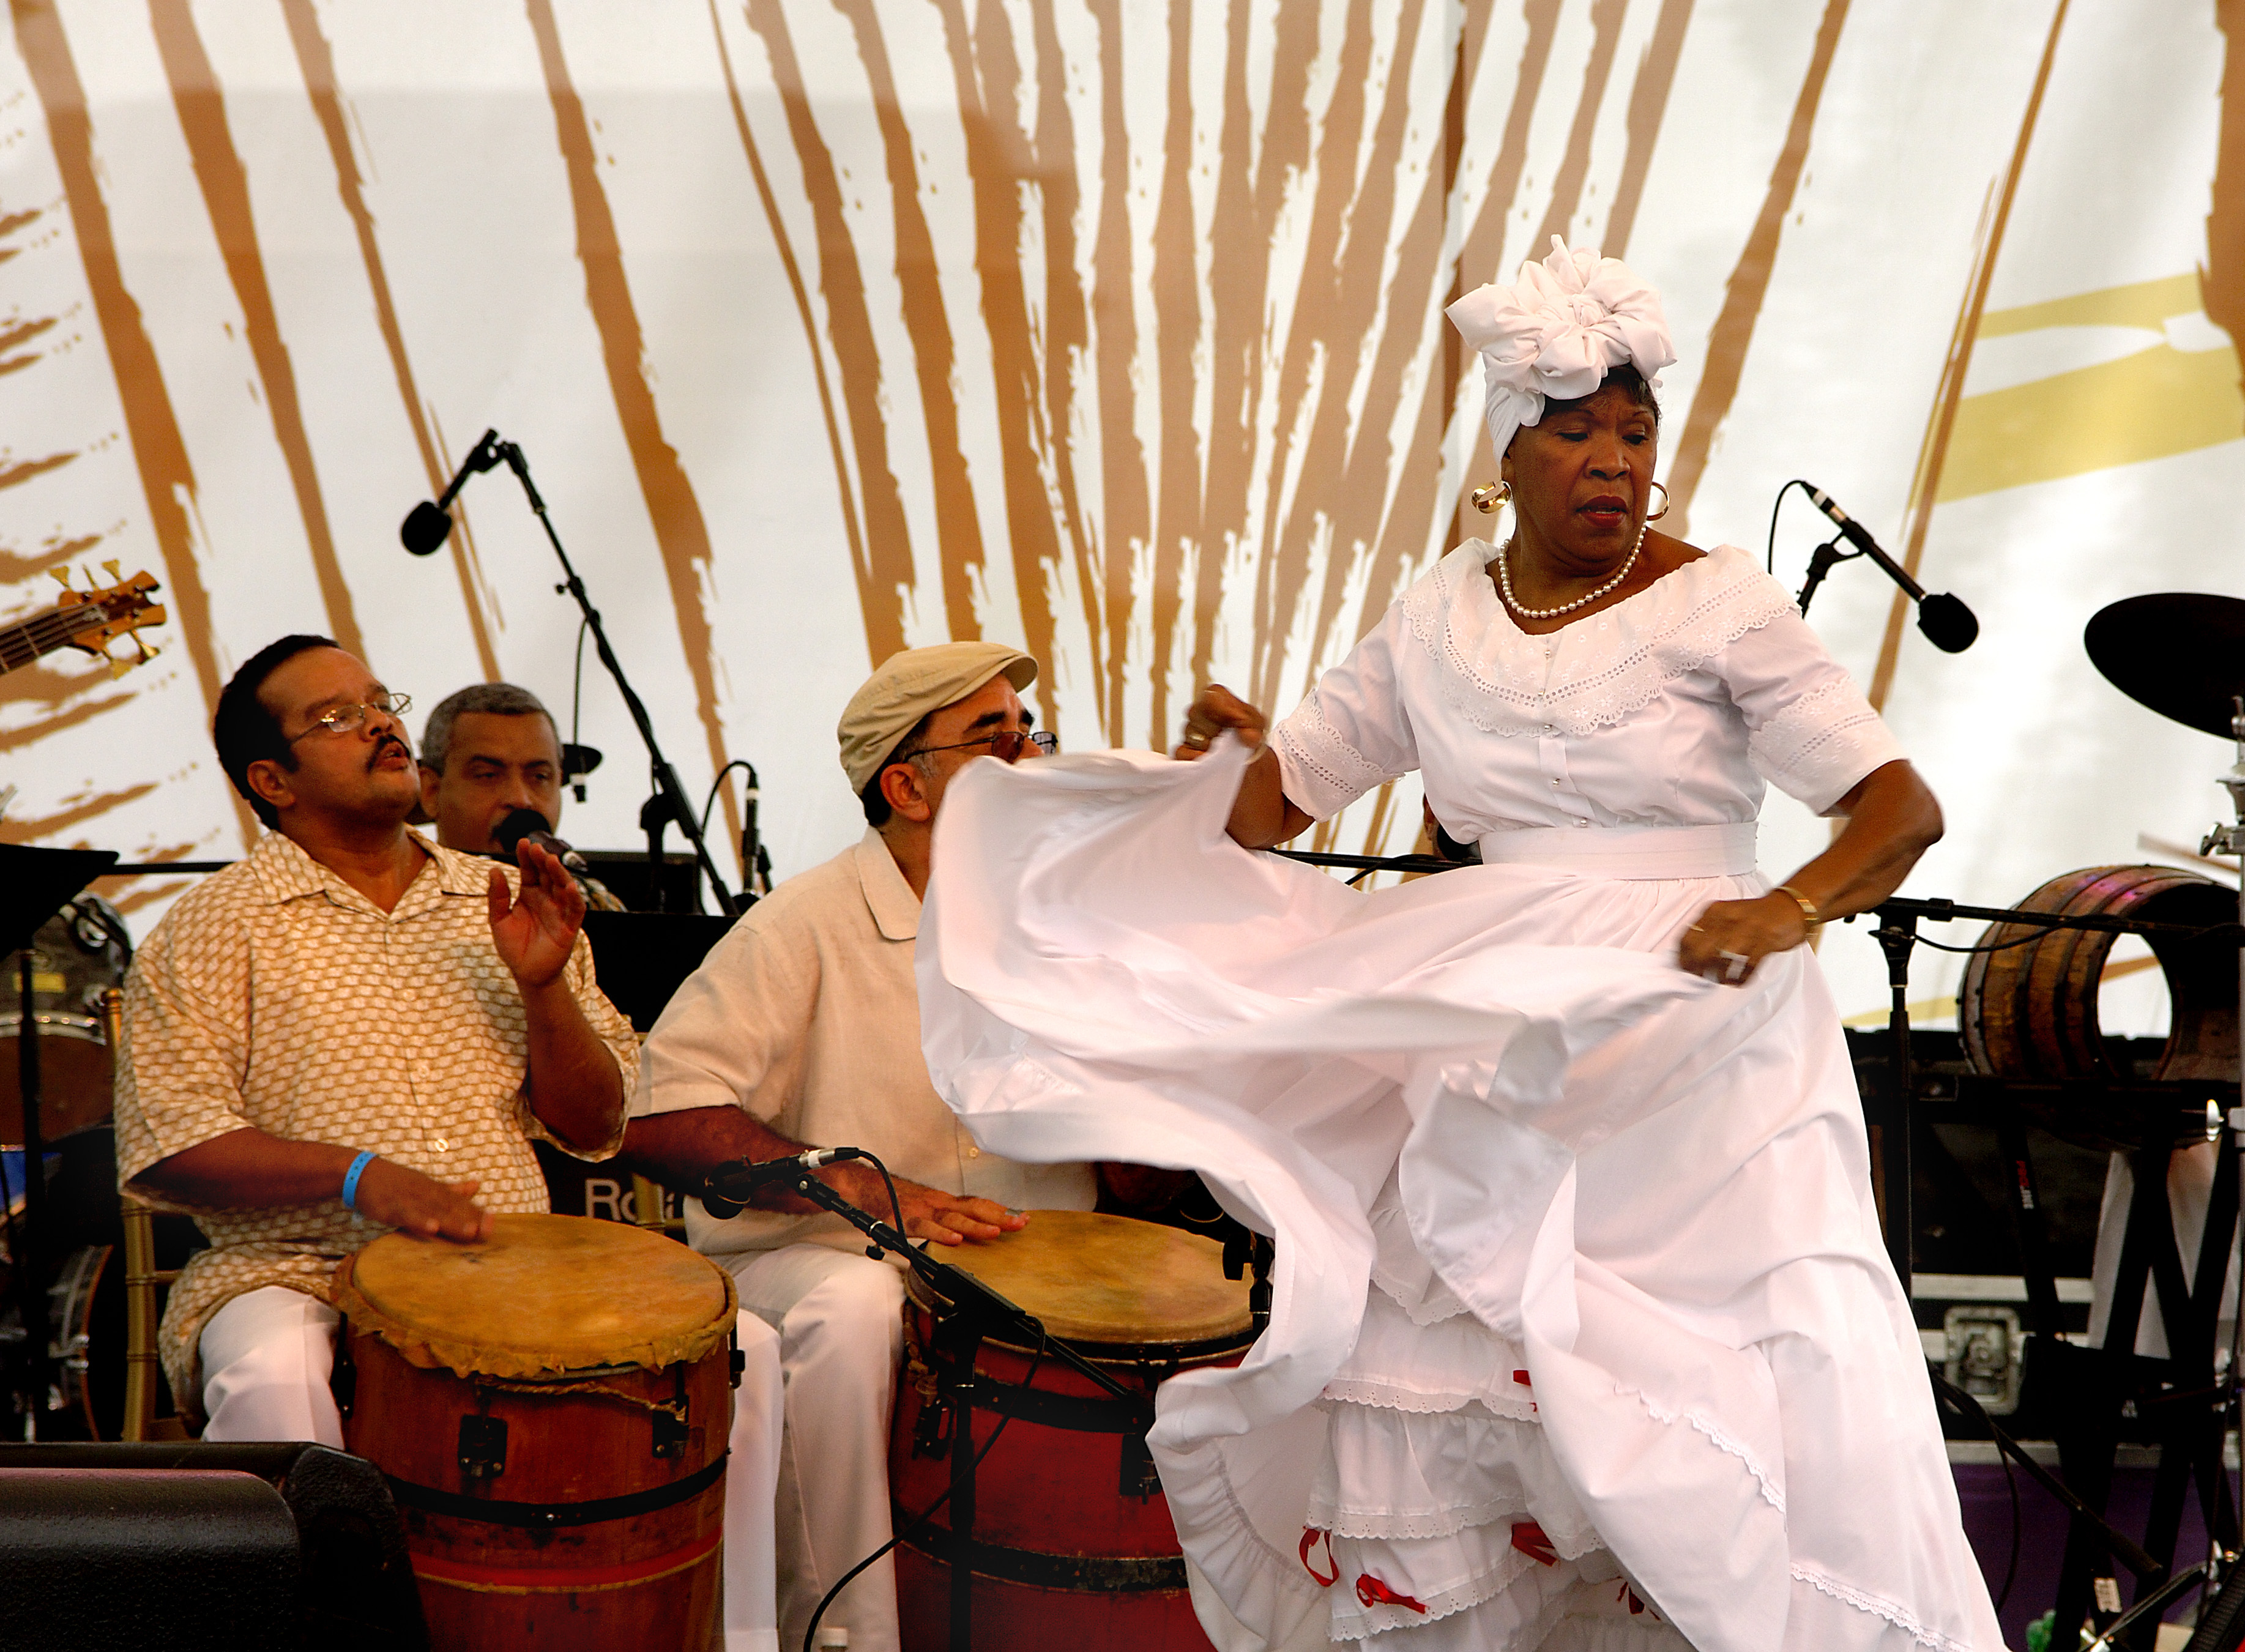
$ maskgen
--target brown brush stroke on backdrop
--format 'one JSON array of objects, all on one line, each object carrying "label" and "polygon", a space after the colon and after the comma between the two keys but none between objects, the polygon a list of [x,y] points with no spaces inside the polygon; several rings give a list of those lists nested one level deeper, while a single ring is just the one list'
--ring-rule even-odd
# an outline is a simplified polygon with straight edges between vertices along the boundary
[{"label": "brown brush stroke on backdrop", "polygon": [[[1914,577],[1920,564],[1928,530],[1939,495],[1941,477],[1978,328],[2071,2],[2058,0],[2004,178],[1972,273],[1932,409],[1911,489],[1903,565]],[[1898,590],[1891,603],[1868,697],[1874,709],[1882,709],[1895,676],[1908,603]]]},{"label": "brown brush stroke on backdrop", "polygon": [[918,165],[874,0],[836,0],[836,10],[851,24],[880,136],[890,196],[900,316],[912,343],[920,410],[926,436],[947,635],[954,640],[975,640],[980,634],[973,603],[974,575],[985,565],[985,552],[971,473],[961,446],[954,381],[956,356],[930,225],[920,203]]},{"label": "brown brush stroke on backdrop", "polygon": [[[330,44],[322,31],[313,0],[278,0],[311,104],[336,171],[338,197],[352,224],[375,308],[376,321],[432,496],[450,480],[451,464],[438,451],[416,383],[400,328],[363,183],[348,134]],[[458,525],[449,545],[484,680],[498,680],[500,674],[478,586],[473,547],[464,513],[457,511]]]},{"label": "brown brush stroke on backdrop", "polygon": [[1574,118],[1542,226],[1529,245],[1531,257],[1548,250],[1552,235],[1564,236],[1577,210],[1589,171],[1590,150],[1626,11],[1627,0],[1594,0],[1590,9],[1593,34],[1592,48],[1585,63]]},{"label": "brown brush stroke on backdrop", "polygon": [[[1109,674],[1104,700],[1105,735],[1111,744],[1123,742],[1129,634],[1136,604],[1134,578],[1138,552],[1150,544],[1153,531],[1144,448],[1135,430],[1137,400],[1133,382],[1137,347],[1136,244],[1129,220],[1130,148],[1123,102],[1124,51],[1121,0],[1087,0],[1100,37],[1100,204],[1092,265],[1092,304],[1097,335],[1095,361],[1089,364],[1096,387],[1102,491],[1102,592],[1105,604]],[[1154,694],[1150,743],[1163,747],[1168,635],[1156,620],[1148,667]]]},{"label": "brown brush stroke on backdrop", "polygon": [[865,534],[863,558],[857,569],[871,660],[876,664],[904,647],[904,602],[916,583],[910,535],[899,484],[887,450],[880,361],[868,309],[864,276],[844,214],[840,182],[831,153],[819,134],[781,0],[746,0],[744,13],[749,26],[765,43],[817,235],[820,290],[825,301],[829,341],[834,351],[855,458]]},{"label": "brown brush stroke on backdrop", "polygon": [[[1153,636],[1151,742],[1157,748],[1168,745],[1170,672],[1184,662],[1195,686],[1206,680],[1206,666],[1197,631],[1178,638],[1187,562],[1196,556],[1203,565],[1211,559],[1199,497],[1205,455],[1193,420],[1197,383],[1192,368],[1203,326],[1190,183],[1194,123],[1190,64],[1194,9],[1187,3],[1170,6],[1162,177],[1154,226],[1151,281],[1156,324],[1153,369],[1158,378],[1158,462],[1152,604]],[[1177,659],[1181,640],[1186,659]]]},{"label": "brown brush stroke on backdrop", "polygon": [[1639,61],[1626,115],[1627,148],[1600,249],[1606,256],[1624,257],[1689,26],[1694,0],[1664,0],[1651,37]]},{"label": "brown brush stroke on backdrop", "polygon": [[[1332,652],[1344,616],[1354,565],[1364,556],[1374,564],[1364,596],[1375,619],[1399,549],[1381,531],[1389,510],[1396,416],[1412,368],[1432,355],[1434,318],[1421,308],[1422,298],[1441,288],[1447,191],[1438,151],[1421,152],[1427,164],[1414,200],[1401,199],[1395,186],[1407,159],[1404,146],[1427,128],[1413,120],[1412,63],[1428,10],[1416,0],[1406,0],[1393,11],[1395,32],[1391,66],[1357,186],[1355,133],[1337,143],[1330,124],[1319,165],[1349,179],[1352,195],[1335,213],[1346,236],[1330,259],[1311,256],[1293,322],[1298,337],[1313,328],[1326,355],[1326,378],[1303,449],[1295,497],[1281,523],[1277,510],[1285,458],[1274,453],[1264,562],[1270,573],[1272,598],[1264,606],[1264,671],[1257,684],[1264,704],[1275,704],[1280,651],[1309,571],[1308,547],[1319,517],[1329,525],[1330,547],[1309,645],[1319,658]],[[1360,362],[1361,342],[1376,318],[1380,328],[1367,361]],[[1362,404],[1352,414],[1353,380],[1362,373]],[[1295,403],[1282,381],[1281,406]]]},{"label": "brown brush stroke on backdrop", "polygon": [[96,699],[85,699],[90,680],[99,681],[88,674],[58,672],[40,665],[17,668],[7,674],[5,699],[18,702],[29,701],[58,708],[74,699],[78,702],[54,714],[0,732],[0,751],[24,750],[53,735],[92,721],[106,713],[121,708],[132,697],[130,689]]},{"label": "brown brush stroke on backdrop", "polygon": [[[85,94],[51,0],[10,0],[18,46],[41,105],[108,359],[118,386],[127,434],[165,569],[166,600],[196,675],[208,716],[220,688],[208,594],[202,584],[188,518],[188,504],[195,496],[195,483],[160,368],[138,306],[124,282],[94,153]],[[241,843],[254,844],[261,830],[245,802],[233,799]]]},{"label": "brown brush stroke on backdrop", "polygon": [[[1562,0],[1523,0],[1522,12],[1527,32],[1514,77],[1498,153],[1493,161],[1482,206],[1460,245],[1458,287],[1468,290],[1511,274],[1497,267],[1504,253],[1505,230],[1523,184],[1529,132],[1556,37]],[[1469,447],[1457,498],[1439,504],[1455,523],[1450,537],[1455,543],[1485,536],[1491,519],[1471,509],[1465,500],[1469,491],[1496,478],[1498,465],[1478,431]],[[1441,397],[1441,418],[1446,430],[1458,386],[1429,383],[1428,395]],[[1462,372],[1477,390],[1480,383],[1479,357],[1461,353]]]},{"label": "brown brush stroke on backdrop", "polygon": [[2214,18],[2225,41],[2217,160],[2207,227],[2208,262],[2200,272],[2203,306],[2208,317],[2228,332],[2242,361],[2245,361],[2245,0],[2216,0]]},{"label": "brown brush stroke on backdrop", "polygon": [[[872,618],[876,607],[871,568],[832,389],[805,282],[748,118],[716,9],[717,0],[709,0],[714,39],[736,127],[804,331],[835,474],[845,538],[858,592],[862,620],[868,628],[869,653],[876,661],[901,647],[901,632],[877,634]],[[893,588],[888,613],[893,618]]]},{"label": "brown brush stroke on backdrop", "polygon": [[262,259],[245,169],[233,141],[222,93],[197,30],[187,0],[148,0],[151,27],[197,182],[243,321],[246,336],[297,506],[330,633],[347,652],[363,657],[365,651],[327,516],[289,355],[281,334]]},{"label": "brown brush stroke on backdrop", "polygon": [[1680,538],[1689,533],[1692,499],[1710,457],[1713,440],[1733,406],[1777,257],[1783,226],[1802,173],[1825,82],[1846,20],[1849,0],[1828,0],[1783,143],[1774,166],[1760,213],[1726,282],[1725,300],[1710,333],[1706,362],[1666,477],[1674,519],[1664,530]]},{"label": "brown brush stroke on backdrop", "polygon": [[[1023,271],[1023,213],[1020,186],[1039,180],[1020,121],[1021,66],[1002,6],[980,5],[979,26],[970,28],[962,0],[935,0],[953,74],[973,205],[974,257],[990,361],[1007,540],[1011,546],[1017,603],[1027,652],[1044,664],[1034,684],[1039,710],[1047,727],[1056,724],[1054,595],[1061,549],[1055,519],[1055,505],[1039,456],[1052,456],[1053,445],[1042,413],[1037,342],[1033,334]],[[1063,506],[1073,518],[1073,498]]]},{"label": "brown brush stroke on backdrop", "polygon": [[[1086,685],[1109,745],[1122,744],[1122,661],[1109,657],[1102,616],[1109,604],[1129,613],[1129,585],[1106,590],[1097,536],[1088,519],[1077,477],[1073,410],[1078,376],[1089,370],[1090,315],[1078,270],[1077,221],[1082,207],[1076,152],[1078,141],[1068,93],[1069,63],[1058,35],[1053,5],[1032,8],[1038,117],[1028,159],[1035,173],[1043,234],[1044,301],[1041,355],[1043,400],[1041,439],[1056,497],[1054,505],[1075,562],[1091,656]],[[983,10],[1003,20],[1002,8],[982,0]],[[1101,685],[1112,680],[1112,713]]]},{"label": "brown brush stroke on backdrop", "polygon": [[1282,0],[1265,28],[1272,38],[1266,125],[1257,135],[1247,83],[1257,10],[1255,0],[1232,0],[1226,46],[1217,184],[1209,229],[1209,289],[1215,295],[1206,370],[1211,390],[1210,438],[1201,506],[1200,558],[1194,598],[1192,677],[1206,681],[1223,597],[1225,553],[1241,547],[1256,477],[1254,461],[1266,359],[1272,345],[1266,330],[1274,222],[1291,184],[1312,166],[1307,93],[1320,31],[1309,0]]},{"label": "brown brush stroke on backdrop", "polygon": [[[662,430],[660,414],[643,370],[643,337],[627,280],[614,222],[598,171],[587,114],[571,81],[550,0],[525,0],[554,114],[557,140],[569,180],[580,260],[585,271],[587,307],[599,333],[614,404],[667,572],[684,664],[693,683],[714,774],[727,762],[723,728],[715,687],[712,632],[702,602],[702,580],[712,560],[707,528],[691,484]],[[732,793],[721,789],[730,836],[739,836],[738,805]]]},{"label": "brown brush stroke on backdrop", "polygon": [[[1362,171],[1371,186],[1370,200],[1359,190],[1359,152],[1369,99],[1379,88],[1368,84],[1375,41],[1370,0],[1352,0],[1334,58],[1333,90],[1303,172],[1315,182],[1306,215],[1306,244],[1285,334],[1260,340],[1264,354],[1277,356],[1273,430],[1265,473],[1258,479],[1264,522],[1256,552],[1250,701],[1273,707],[1296,598],[1307,572],[1311,545],[1322,516],[1333,559],[1345,564],[1350,552],[1318,483],[1345,457],[1347,402],[1367,308],[1376,301],[1391,194],[1394,160],[1375,139]],[[1388,82],[1407,78],[1401,31]],[[1245,386],[1248,405],[1260,409],[1260,376]],[[1295,468],[1299,443],[1295,499],[1285,498],[1286,477]],[[1421,7],[1403,0],[1404,21],[1414,24]],[[1250,415],[1242,421],[1251,442],[1259,416]],[[1342,416],[1337,423],[1321,415],[1336,407]],[[1266,240],[1263,250],[1266,264],[1277,250]]]}]

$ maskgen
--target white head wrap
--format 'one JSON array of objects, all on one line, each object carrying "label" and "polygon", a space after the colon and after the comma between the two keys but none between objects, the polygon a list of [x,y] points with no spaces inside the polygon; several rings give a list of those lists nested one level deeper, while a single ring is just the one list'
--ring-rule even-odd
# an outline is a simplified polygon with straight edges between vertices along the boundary
[{"label": "white head wrap", "polygon": [[1445,312],[1464,339],[1482,355],[1486,377],[1486,423],[1500,463],[1518,428],[1538,423],[1548,397],[1567,400],[1589,396],[1599,387],[1610,369],[1631,362],[1656,390],[1659,371],[1677,360],[1656,290],[1619,260],[1602,257],[1594,248],[1570,252],[1557,234],[1543,263],[1523,261],[1516,286],[1484,285],[1452,303]]}]

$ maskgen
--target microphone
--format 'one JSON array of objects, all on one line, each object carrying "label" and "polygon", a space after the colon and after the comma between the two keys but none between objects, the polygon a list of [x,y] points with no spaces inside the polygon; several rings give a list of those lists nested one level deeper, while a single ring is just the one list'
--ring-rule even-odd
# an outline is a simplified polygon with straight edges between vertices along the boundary
[{"label": "microphone", "polygon": [[756,1163],[739,1161],[720,1167],[707,1178],[699,1196],[709,1215],[722,1220],[736,1215],[748,1207],[749,1200],[736,1195],[752,1194],[756,1188],[776,1183],[790,1183],[807,1173],[833,1162],[865,1157],[862,1149],[845,1147],[810,1150],[787,1158]]},{"label": "microphone", "polygon": [[471,474],[491,471],[503,457],[503,443],[494,428],[485,432],[437,500],[417,503],[401,525],[400,537],[404,548],[416,556],[431,555],[445,542],[453,525],[448,508]]},{"label": "microphone", "polygon": [[1901,565],[1882,551],[1870,533],[1842,510],[1826,492],[1812,485],[1804,484],[1812,502],[1838,527],[1841,534],[1862,554],[1874,560],[1918,607],[1918,629],[1937,647],[1950,653],[1961,653],[1977,640],[1980,624],[1970,608],[1954,595],[1926,592]]},{"label": "microphone", "polygon": [[760,797],[759,782],[754,766],[743,762],[746,777],[743,796],[741,838],[741,856],[744,885],[753,893],[757,884],[761,849],[758,837],[758,808]]},{"label": "microphone", "polygon": [[526,808],[515,809],[502,820],[492,834],[508,861],[515,860],[519,844],[526,840],[549,851],[573,872],[589,873],[588,864],[572,845],[551,833],[550,823],[540,811]]}]

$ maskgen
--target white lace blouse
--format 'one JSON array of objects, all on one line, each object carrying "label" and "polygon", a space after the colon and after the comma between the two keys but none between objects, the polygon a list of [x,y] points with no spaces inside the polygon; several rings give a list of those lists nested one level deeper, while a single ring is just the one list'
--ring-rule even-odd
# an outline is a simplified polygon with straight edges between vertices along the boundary
[{"label": "white lace blouse", "polygon": [[1379,624],[1272,733],[1288,798],[1323,820],[1384,782],[1418,768],[1437,819],[1462,842],[1515,828],[1714,825],[1754,821],[1768,780],[1821,814],[1875,769],[1905,755],[1861,692],[1795,610],[1792,598],[1742,550],[1723,545],[1611,607],[1544,636],[1523,633],[1505,611],[1487,569],[1496,547],[1471,540],[1451,552],[1390,607]]}]

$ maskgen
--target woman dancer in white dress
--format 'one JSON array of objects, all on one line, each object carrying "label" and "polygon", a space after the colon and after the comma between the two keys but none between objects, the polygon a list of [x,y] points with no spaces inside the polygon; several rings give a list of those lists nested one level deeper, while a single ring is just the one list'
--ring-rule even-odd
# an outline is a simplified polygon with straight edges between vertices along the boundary
[{"label": "woman dancer in white dress", "polygon": [[[1177,766],[1116,753],[1014,770],[978,764],[953,783],[920,951],[925,1038],[938,1083],[985,1141],[1009,1154],[1114,1152],[1202,1170],[1230,1209],[1280,1242],[1272,1329],[1240,1372],[1190,1375],[1165,1385],[1154,1445],[1210,1632],[1226,1650],[1337,1641],[1430,1652],[1997,1650],[2002,1642],[1959,1518],[1910,1312],[1879,1239],[1860,1108],[1835,1010],[1805,943],[1816,924],[1868,909],[1892,891],[1940,829],[1939,809],[1864,699],[1750,556],[1651,531],[1658,370],[1673,360],[1656,295],[1623,265],[1556,245],[1550,259],[1450,308],[1489,364],[1489,422],[1516,525],[1507,545],[1463,545],[1412,588],[1278,728],[1218,687],[1193,704]],[[1413,768],[1449,835],[1479,843],[1484,865],[1367,897],[1251,850],[1278,843]],[[1830,848],[1774,890],[1754,869],[1754,823],[1766,778],[1845,824]]]}]

